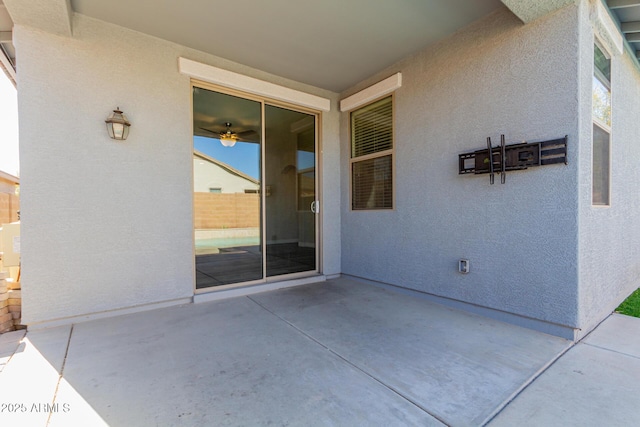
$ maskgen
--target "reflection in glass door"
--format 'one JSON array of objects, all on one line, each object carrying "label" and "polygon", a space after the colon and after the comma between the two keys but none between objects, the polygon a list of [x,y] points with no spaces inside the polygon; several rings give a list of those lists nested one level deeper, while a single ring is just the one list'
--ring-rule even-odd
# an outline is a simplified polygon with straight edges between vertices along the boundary
[{"label": "reflection in glass door", "polygon": [[315,191],[315,116],[270,105],[265,105],[265,154],[266,260],[266,276],[272,276],[316,270],[316,238],[315,215],[313,211],[317,205]]},{"label": "reflection in glass door", "polygon": [[229,95],[194,87],[193,92],[193,125],[194,215],[196,266],[196,289],[263,279],[263,254],[262,250],[260,185],[261,167],[261,103]]},{"label": "reflection in glass door", "polygon": [[193,120],[194,208],[196,288],[200,289],[231,284],[265,281],[268,277],[310,272],[317,272],[316,237],[316,119],[314,115],[275,106],[194,86],[193,91]]}]

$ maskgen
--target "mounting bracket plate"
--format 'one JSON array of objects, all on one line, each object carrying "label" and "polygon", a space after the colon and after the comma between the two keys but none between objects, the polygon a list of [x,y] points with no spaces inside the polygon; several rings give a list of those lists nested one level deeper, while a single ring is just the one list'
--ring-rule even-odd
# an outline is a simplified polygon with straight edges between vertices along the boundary
[{"label": "mounting bracket plate", "polygon": [[[505,173],[506,171],[523,170],[532,167],[562,163],[567,164],[567,135],[563,138],[538,142],[513,144],[491,147],[491,157],[489,153],[489,148],[466,153],[459,154],[459,174],[482,174],[498,172]],[[491,146],[489,138],[487,145]]]}]

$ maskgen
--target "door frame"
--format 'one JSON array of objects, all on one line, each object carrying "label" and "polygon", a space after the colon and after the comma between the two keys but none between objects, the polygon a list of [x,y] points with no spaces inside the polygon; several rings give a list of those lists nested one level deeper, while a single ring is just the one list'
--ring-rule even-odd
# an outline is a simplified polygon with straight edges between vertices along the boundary
[{"label": "door frame", "polygon": [[[258,102],[261,104],[261,189],[260,193],[261,219],[261,245],[263,260],[263,275],[262,279],[198,289],[196,288],[195,249],[195,215],[193,190],[194,186],[194,171],[193,160],[190,161],[191,169],[191,178],[192,240],[193,276],[193,289],[195,295],[209,293],[270,283],[299,279],[321,275],[323,270],[322,263],[322,184],[322,120],[322,111],[288,102],[278,100],[207,82],[199,79],[190,78],[190,105],[191,137],[189,154],[191,159],[193,155],[193,95],[195,87]],[[266,276],[266,204],[264,200],[266,196],[265,187],[265,177],[266,167],[264,167],[265,157],[265,105],[283,108],[311,115],[315,120],[315,187],[316,195],[315,199],[320,207],[319,212],[314,215],[316,233],[315,234],[315,250],[316,266],[315,270],[279,275],[270,277]]]}]

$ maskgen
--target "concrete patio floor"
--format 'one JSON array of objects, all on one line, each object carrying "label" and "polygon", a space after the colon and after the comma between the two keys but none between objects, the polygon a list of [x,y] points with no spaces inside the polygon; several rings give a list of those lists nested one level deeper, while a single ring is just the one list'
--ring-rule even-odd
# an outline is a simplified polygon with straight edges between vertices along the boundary
[{"label": "concrete patio floor", "polygon": [[455,426],[504,425],[640,425],[637,407],[640,397],[640,320],[614,314],[580,344],[436,304],[427,300],[342,277],[331,281],[213,302],[186,305],[103,319],[62,327],[0,335],[0,426],[80,426],[346,425],[451,425]]}]

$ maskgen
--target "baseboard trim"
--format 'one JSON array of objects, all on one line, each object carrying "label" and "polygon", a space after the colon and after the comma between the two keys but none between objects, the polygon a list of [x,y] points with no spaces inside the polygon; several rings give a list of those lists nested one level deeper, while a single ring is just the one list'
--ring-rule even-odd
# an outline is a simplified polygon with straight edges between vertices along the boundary
[{"label": "baseboard trim", "polygon": [[569,326],[552,323],[507,312],[474,304],[432,294],[395,285],[346,274],[342,274],[342,277],[359,281],[390,290],[426,299],[439,304],[504,322],[574,341],[578,340],[578,329]]},{"label": "baseboard trim", "polygon": [[191,303],[192,297],[181,298],[153,303],[99,312],[94,313],[61,318],[40,322],[27,323],[27,330],[31,331],[73,324],[82,323],[89,321],[130,314]]},{"label": "baseboard trim", "polygon": [[242,296],[250,295],[263,292],[304,285],[319,282],[326,282],[326,276],[322,275],[315,275],[307,277],[281,281],[263,283],[255,285],[218,291],[214,290],[206,293],[195,294],[193,298],[193,303],[199,303],[215,301]]}]

